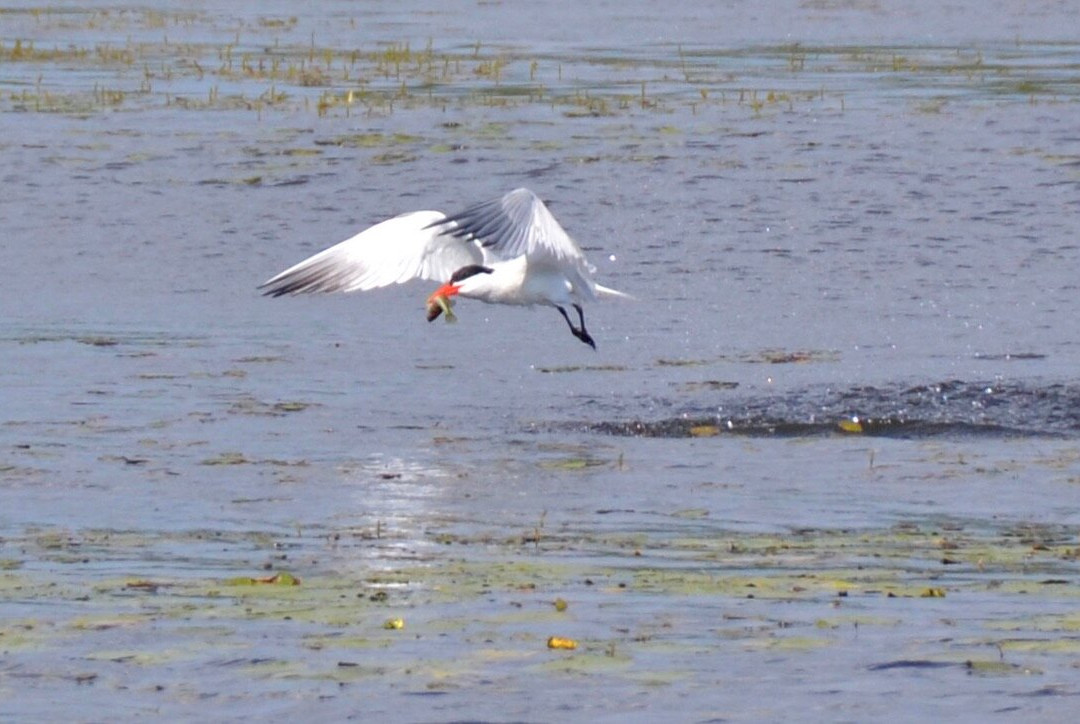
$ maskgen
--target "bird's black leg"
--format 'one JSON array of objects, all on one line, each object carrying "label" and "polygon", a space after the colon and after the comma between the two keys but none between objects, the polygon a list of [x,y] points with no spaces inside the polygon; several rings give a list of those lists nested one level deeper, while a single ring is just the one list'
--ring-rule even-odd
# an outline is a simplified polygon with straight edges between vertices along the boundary
[{"label": "bird's black leg", "polygon": [[585,333],[585,326],[584,321],[583,310],[581,306],[575,303],[573,305],[577,312],[579,317],[579,326],[581,331]]},{"label": "bird's black leg", "polygon": [[593,339],[586,330],[584,324],[583,311],[580,305],[574,303],[573,307],[577,310],[579,318],[580,328],[575,328],[571,321],[569,316],[563,307],[557,305],[557,308],[566,321],[573,335],[596,350],[596,345]]},{"label": "bird's black leg", "polygon": [[596,344],[585,328],[583,310],[580,305],[575,303],[573,305],[577,312],[579,317],[579,330],[575,335],[582,341],[590,345],[595,351],[596,347]]},{"label": "bird's black leg", "polygon": [[569,326],[571,331],[577,336],[577,331],[573,325],[565,309],[561,306],[557,306],[558,311],[560,312],[566,321]]}]

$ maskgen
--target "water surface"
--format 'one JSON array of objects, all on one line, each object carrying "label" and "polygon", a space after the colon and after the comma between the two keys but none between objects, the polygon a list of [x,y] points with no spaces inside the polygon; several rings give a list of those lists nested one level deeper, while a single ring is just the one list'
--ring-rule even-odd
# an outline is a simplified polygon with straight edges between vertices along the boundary
[{"label": "water surface", "polygon": [[[291,4],[213,9],[11,6],[0,13],[0,101],[4,292],[0,300],[0,715],[21,720],[87,716],[358,717],[391,713],[408,720],[711,719],[926,717],[981,719],[994,712],[1061,720],[1074,708],[1080,460],[1077,413],[1080,138],[1076,130],[1078,47],[1060,6],[1035,3],[989,15],[980,5],[811,3],[701,7],[696,3],[540,4],[329,4],[303,13]],[[597,353],[571,337],[557,313],[459,304],[457,325],[424,322],[424,283],[353,297],[262,299],[254,286],[281,269],[392,214],[425,207],[452,211],[522,184],[536,190],[588,252],[602,282],[639,298],[586,310]],[[576,639],[576,651],[549,650],[548,636]]]}]

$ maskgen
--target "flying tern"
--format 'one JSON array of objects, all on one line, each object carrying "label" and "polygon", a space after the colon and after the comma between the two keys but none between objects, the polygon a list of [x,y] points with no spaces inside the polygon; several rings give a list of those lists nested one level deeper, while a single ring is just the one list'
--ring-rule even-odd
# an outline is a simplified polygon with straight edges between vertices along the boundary
[{"label": "flying tern", "polygon": [[[518,188],[497,199],[480,203],[452,215],[430,210],[409,212],[381,222],[273,276],[258,287],[269,296],[368,290],[417,279],[443,282],[427,299],[428,322],[445,312],[451,322],[451,301],[455,295],[495,304],[552,306],[560,312],[574,336],[595,350],[596,344],[585,327],[582,304],[603,297],[629,297],[593,281],[594,267],[540,199],[530,189]],[[578,327],[571,319],[566,307],[576,310]]]}]

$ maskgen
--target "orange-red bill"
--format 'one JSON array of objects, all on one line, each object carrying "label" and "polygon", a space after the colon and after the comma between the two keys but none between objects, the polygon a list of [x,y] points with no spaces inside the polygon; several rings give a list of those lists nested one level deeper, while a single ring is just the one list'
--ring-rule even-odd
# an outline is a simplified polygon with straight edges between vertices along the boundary
[{"label": "orange-red bill", "polygon": [[440,287],[433,293],[429,296],[428,301],[429,303],[437,297],[449,298],[455,296],[459,293],[459,288],[452,283],[446,283]]}]

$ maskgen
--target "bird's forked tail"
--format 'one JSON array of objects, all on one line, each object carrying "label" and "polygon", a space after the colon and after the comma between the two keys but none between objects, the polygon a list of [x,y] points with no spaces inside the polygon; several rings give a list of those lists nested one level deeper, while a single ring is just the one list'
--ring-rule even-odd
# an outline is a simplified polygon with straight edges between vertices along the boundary
[{"label": "bird's forked tail", "polygon": [[620,298],[632,300],[637,299],[633,296],[623,292],[597,284],[596,283],[595,288],[597,296],[601,298]]}]

